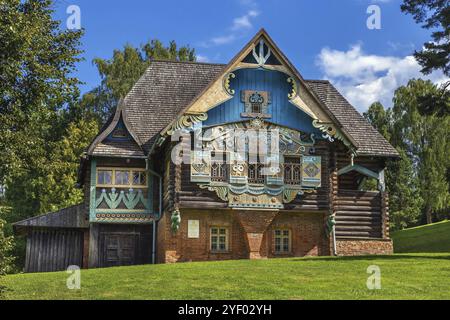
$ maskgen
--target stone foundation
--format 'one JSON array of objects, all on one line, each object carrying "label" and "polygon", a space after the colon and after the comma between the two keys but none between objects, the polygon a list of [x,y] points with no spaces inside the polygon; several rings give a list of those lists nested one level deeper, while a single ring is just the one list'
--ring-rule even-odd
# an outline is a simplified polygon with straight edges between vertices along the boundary
[{"label": "stone foundation", "polygon": [[337,255],[340,256],[346,256],[369,255],[389,255],[393,253],[393,247],[392,240],[388,239],[366,239],[362,240],[348,239],[338,239],[336,243]]}]

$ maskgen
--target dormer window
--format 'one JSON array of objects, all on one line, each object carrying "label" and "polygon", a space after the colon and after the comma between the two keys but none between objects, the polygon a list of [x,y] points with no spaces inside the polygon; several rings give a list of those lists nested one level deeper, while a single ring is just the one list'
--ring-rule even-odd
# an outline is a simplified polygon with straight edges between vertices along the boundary
[{"label": "dormer window", "polygon": [[125,128],[117,127],[112,133],[112,137],[115,138],[124,139],[122,138],[127,138],[127,132]]}]

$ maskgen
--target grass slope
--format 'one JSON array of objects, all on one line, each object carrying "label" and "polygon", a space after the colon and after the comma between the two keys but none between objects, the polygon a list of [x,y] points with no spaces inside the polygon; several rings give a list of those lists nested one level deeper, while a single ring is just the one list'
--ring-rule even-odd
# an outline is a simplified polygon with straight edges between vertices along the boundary
[{"label": "grass slope", "polygon": [[[81,274],[81,290],[68,290],[65,285],[68,274],[64,272],[41,274],[23,274],[6,276],[0,280],[0,284],[7,288],[2,299],[225,299],[450,299],[450,254],[410,254],[403,255],[360,257],[344,257],[292,258],[251,261],[247,260],[216,262],[206,262],[154,265],[85,270]],[[378,265],[381,270],[381,290],[368,290],[366,284],[368,276],[367,268],[372,265]]]},{"label": "grass slope", "polygon": [[394,243],[394,252],[399,253],[422,253],[445,252],[450,253],[450,221],[444,221],[438,223],[416,227],[395,232],[391,235]]}]

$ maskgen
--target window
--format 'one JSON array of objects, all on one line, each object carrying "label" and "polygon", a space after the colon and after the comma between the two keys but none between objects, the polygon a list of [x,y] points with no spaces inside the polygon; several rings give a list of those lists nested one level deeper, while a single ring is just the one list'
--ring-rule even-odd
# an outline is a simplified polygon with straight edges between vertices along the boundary
[{"label": "window", "polygon": [[286,229],[278,229],[274,231],[274,237],[275,243],[274,247],[275,253],[281,254],[285,253],[289,253],[291,250],[291,234],[290,230]]},{"label": "window", "polygon": [[146,173],[142,171],[133,171],[133,179],[132,184],[134,185],[145,186],[146,184]]},{"label": "window", "polygon": [[228,229],[223,227],[212,227],[210,230],[211,240],[210,238],[211,246],[211,251],[216,252],[224,252],[228,251]]},{"label": "window", "polygon": [[97,186],[102,187],[110,187],[114,186],[136,188],[147,188],[147,177],[145,169],[140,169],[108,168],[97,168]]},{"label": "window", "polygon": [[264,184],[265,182],[265,178],[263,174],[264,165],[260,163],[255,163],[257,164],[248,164],[248,181],[249,183],[260,184]]},{"label": "window", "polygon": [[262,106],[264,102],[264,99],[262,95],[257,92],[255,92],[249,97],[249,101],[251,106],[251,112],[254,113],[262,113]]},{"label": "window", "polygon": [[112,137],[115,138],[127,138],[127,132],[125,128],[123,128],[117,127],[112,133]]},{"label": "window", "polygon": [[225,182],[227,179],[227,165],[226,163],[214,162],[211,165],[211,179],[212,181]]},{"label": "window", "polygon": [[284,168],[284,180],[285,184],[296,185],[301,184],[301,161],[300,157],[285,157]]},{"label": "window", "polygon": [[112,180],[113,172],[112,170],[98,170],[97,175],[97,184],[102,185],[111,185],[113,184]]},{"label": "window", "polygon": [[117,170],[115,172],[115,184],[118,185],[129,185],[129,171]]}]

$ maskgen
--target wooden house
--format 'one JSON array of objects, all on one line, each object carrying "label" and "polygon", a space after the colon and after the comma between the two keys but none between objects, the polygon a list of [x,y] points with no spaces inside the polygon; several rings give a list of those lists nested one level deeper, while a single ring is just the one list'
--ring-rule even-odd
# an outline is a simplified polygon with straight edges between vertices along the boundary
[{"label": "wooden house", "polygon": [[[305,80],[263,29],[227,64],[165,61],[153,61],[125,98],[82,157],[79,173],[79,186],[84,189],[84,202],[77,206],[19,222],[15,226],[17,232],[28,235],[25,272],[64,270],[69,264],[89,268],[151,263],[232,259],[250,259],[315,255],[390,254],[393,249],[389,236],[388,199],[384,186],[384,168],[387,159],[398,157],[397,152],[327,80]],[[370,191],[362,190],[366,179],[377,179],[379,189]]]}]

